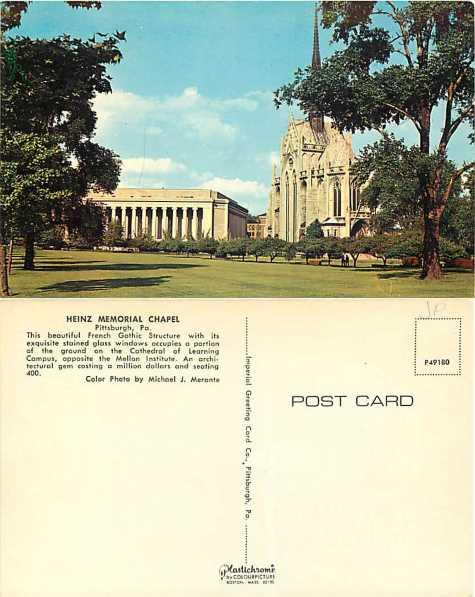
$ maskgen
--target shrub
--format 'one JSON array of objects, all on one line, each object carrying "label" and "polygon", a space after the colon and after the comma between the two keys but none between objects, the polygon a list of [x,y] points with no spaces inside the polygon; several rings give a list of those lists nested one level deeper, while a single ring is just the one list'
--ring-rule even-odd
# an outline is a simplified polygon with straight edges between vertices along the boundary
[{"label": "shrub", "polygon": [[195,245],[197,252],[201,252],[209,255],[210,259],[216,254],[219,244],[219,242],[213,239],[209,238],[203,238],[196,242]]},{"label": "shrub", "polygon": [[463,246],[445,238],[440,238],[440,254],[441,260],[445,263],[447,263],[458,258],[463,258],[468,256],[467,250]]},{"label": "shrub", "polygon": [[248,250],[249,254],[254,256],[256,263],[260,256],[264,256],[266,252],[266,241],[261,239],[257,239],[250,242],[248,246]]},{"label": "shrub", "polygon": [[226,250],[228,255],[235,256],[241,257],[243,262],[248,251],[249,243],[246,239],[234,239],[227,242],[227,246]]},{"label": "shrub", "polygon": [[65,246],[64,235],[64,231],[63,227],[59,225],[56,225],[42,232],[38,241],[38,246],[47,248],[51,247],[55,249],[60,249]]},{"label": "shrub", "polygon": [[271,264],[277,256],[281,256],[286,253],[287,245],[288,244],[285,240],[276,238],[269,238],[265,240],[265,255],[269,257]]},{"label": "shrub", "polygon": [[124,237],[124,230],[121,224],[117,222],[111,222],[103,234],[103,244],[109,247],[118,246],[122,247],[127,245],[127,241]]},{"label": "shrub", "polygon": [[127,244],[128,246],[137,248],[141,251],[147,252],[154,251],[158,251],[158,242],[149,235],[143,234],[128,240]]}]

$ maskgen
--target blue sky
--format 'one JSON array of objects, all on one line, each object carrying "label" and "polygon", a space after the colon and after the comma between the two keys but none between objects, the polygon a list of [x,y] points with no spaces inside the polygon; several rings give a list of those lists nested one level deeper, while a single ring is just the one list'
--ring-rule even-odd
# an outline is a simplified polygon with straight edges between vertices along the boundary
[{"label": "blue sky", "polygon": [[[123,161],[121,186],[148,187],[203,187],[218,190],[239,201],[255,214],[266,210],[272,163],[278,154],[281,136],[285,131],[289,116],[288,108],[274,109],[273,91],[291,80],[296,68],[306,66],[311,60],[314,3],[304,1],[276,2],[268,1],[168,2],[152,1],[105,1],[101,10],[73,10],[64,3],[35,0],[24,17],[21,28],[12,32],[33,37],[52,37],[63,33],[86,38],[97,32],[126,31],[127,40],[121,47],[124,57],[121,63],[108,69],[112,79],[113,94],[100,96],[94,103],[99,117],[96,140],[117,152]],[[452,141],[452,158],[461,162],[468,147],[459,134]],[[329,44],[330,31],[319,30],[322,58],[331,54],[335,47]],[[354,136],[355,150],[378,138],[377,132]],[[404,123],[397,134],[415,142],[412,123]]]}]

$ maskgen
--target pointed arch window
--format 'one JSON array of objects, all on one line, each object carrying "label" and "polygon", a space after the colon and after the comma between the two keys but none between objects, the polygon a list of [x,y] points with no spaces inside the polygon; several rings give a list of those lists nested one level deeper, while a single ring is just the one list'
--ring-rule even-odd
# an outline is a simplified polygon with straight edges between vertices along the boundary
[{"label": "pointed arch window", "polygon": [[286,174],[285,187],[285,239],[289,238],[288,237],[289,223],[289,204],[290,194],[288,173]]},{"label": "pointed arch window", "polygon": [[352,185],[351,188],[351,210],[353,211],[357,211],[360,203],[360,190],[358,186]]},{"label": "pointed arch window", "polygon": [[336,216],[341,216],[341,185],[339,181],[334,182],[333,191],[333,215]]}]

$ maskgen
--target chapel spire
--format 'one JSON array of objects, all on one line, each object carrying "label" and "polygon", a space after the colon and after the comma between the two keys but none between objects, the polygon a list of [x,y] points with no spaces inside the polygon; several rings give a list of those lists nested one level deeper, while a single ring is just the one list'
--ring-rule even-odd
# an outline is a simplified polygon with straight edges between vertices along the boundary
[{"label": "chapel spire", "polygon": [[[319,42],[318,15],[318,3],[315,1],[314,22],[313,41],[312,64],[312,71],[320,70],[321,66],[321,60]],[[309,120],[315,135],[318,139],[322,137],[324,133],[324,125],[323,114],[313,111],[309,113]]]},{"label": "chapel spire", "polygon": [[319,42],[318,19],[318,11],[317,2],[315,2],[314,23],[313,42],[312,65],[312,69],[320,69],[321,65],[321,60]]}]

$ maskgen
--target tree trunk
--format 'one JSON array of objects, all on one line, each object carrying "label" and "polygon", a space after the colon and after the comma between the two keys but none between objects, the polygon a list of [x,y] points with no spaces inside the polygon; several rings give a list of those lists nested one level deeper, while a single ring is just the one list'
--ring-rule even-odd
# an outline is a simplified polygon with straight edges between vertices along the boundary
[{"label": "tree trunk", "polygon": [[420,134],[420,149],[422,153],[429,154],[430,152],[430,126],[431,112],[430,107],[424,104],[420,109],[420,123],[421,127]]},{"label": "tree trunk", "polygon": [[[440,236],[440,218],[442,214],[442,210],[435,207],[437,198],[440,190],[440,184],[442,172],[441,165],[433,174],[432,181],[427,184],[423,194],[424,214],[424,230],[423,253],[422,257],[423,261],[421,276],[422,279],[440,279],[442,275],[440,260],[439,242]],[[430,108],[426,105],[421,106],[421,115],[420,122],[421,126],[420,137],[420,149],[422,153],[430,154]]]},{"label": "tree trunk", "polygon": [[8,255],[8,275],[10,275],[12,270],[13,252],[13,239],[11,239],[9,244]]},{"label": "tree trunk", "polygon": [[34,270],[34,259],[35,255],[34,242],[34,232],[28,232],[25,236],[24,243],[25,241],[25,247],[24,264],[23,269],[28,270]]},{"label": "tree trunk", "polygon": [[353,257],[352,255],[353,263],[353,267],[356,268],[357,266],[358,255],[357,257]]},{"label": "tree trunk", "polygon": [[0,246],[0,293],[2,297],[6,297],[10,295],[8,283],[8,277],[7,254],[7,249],[5,244],[1,243]]},{"label": "tree trunk", "polygon": [[440,279],[442,276],[442,271],[440,263],[440,251],[439,247],[440,233],[440,215],[438,210],[430,210],[424,214],[424,223],[423,260],[423,265],[421,275],[421,279]]}]

